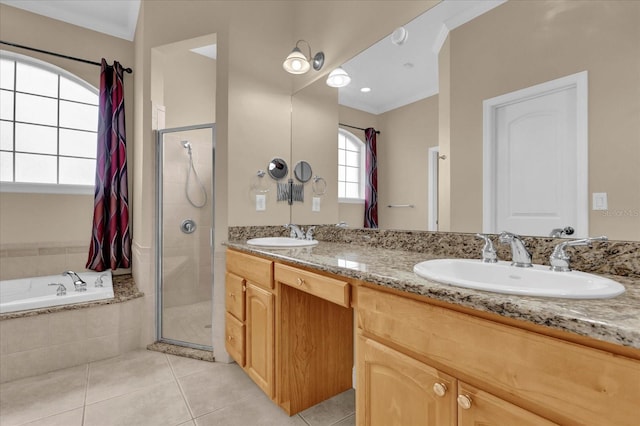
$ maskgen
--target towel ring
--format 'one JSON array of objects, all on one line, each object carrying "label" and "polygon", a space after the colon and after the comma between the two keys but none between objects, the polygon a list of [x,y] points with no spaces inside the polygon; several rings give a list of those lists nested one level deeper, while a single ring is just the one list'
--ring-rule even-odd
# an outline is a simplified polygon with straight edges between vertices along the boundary
[{"label": "towel ring", "polygon": [[326,193],[327,185],[325,179],[321,177],[316,175],[313,179],[312,190],[314,195],[316,195],[320,196],[325,194]]}]

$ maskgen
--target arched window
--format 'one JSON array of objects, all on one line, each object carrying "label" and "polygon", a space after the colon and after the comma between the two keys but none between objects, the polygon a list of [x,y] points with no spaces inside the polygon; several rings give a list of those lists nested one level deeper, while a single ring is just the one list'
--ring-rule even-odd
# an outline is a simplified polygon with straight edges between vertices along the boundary
[{"label": "arched window", "polygon": [[360,139],[351,133],[343,129],[339,129],[338,138],[338,194],[340,202],[362,202],[364,199],[365,161],[365,145]]},{"label": "arched window", "polygon": [[51,64],[26,56],[0,50],[0,187],[2,191],[21,192],[92,193],[95,182],[95,171],[98,121],[98,89],[72,74]]}]

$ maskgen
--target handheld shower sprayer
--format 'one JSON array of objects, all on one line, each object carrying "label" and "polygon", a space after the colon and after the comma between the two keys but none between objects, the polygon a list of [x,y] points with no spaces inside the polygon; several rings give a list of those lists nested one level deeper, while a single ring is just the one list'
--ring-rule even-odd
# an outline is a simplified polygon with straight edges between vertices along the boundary
[{"label": "handheld shower sprayer", "polygon": [[[206,190],[197,173],[195,169],[192,154],[192,148],[190,142],[187,140],[183,140],[181,143],[183,147],[187,150],[189,158],[187,173],[186,183],[185,188],[185,194],[188,201],[191,205],[197,208],[201,208],[205,206],[207,202],[207,195]],[[195,202],[191,199],[190,188],[190,183],[192,173],[200,189],[202,196],[202,201],[199,203]]]}]

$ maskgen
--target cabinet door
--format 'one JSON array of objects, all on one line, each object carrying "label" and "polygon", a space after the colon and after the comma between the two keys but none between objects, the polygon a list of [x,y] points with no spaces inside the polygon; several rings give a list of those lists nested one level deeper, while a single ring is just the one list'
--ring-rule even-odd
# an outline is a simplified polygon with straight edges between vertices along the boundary
[{"label": "cabinet door", "polygon": [[270,293],[247,281],[246,290],[246,345],[245,370],[254,381],[270,398],[274,398],[274,296]]},{"label": "cabinet door", "polygon": [[503,400],[465,383],[459,382],[458,393],[458,422],[459,426],[498,426],[507,425],[530,426],[549,426],[557,424],[547,420],[531,412]]},{"label": "cabinet door", "polygon": [[441,426],[455,425],[456,402],[456,380],[452,377],[381,344],[362,336],[358,336],[357,345],[357,393],[357,422],[359,426],[424,426],[428,425]]}]

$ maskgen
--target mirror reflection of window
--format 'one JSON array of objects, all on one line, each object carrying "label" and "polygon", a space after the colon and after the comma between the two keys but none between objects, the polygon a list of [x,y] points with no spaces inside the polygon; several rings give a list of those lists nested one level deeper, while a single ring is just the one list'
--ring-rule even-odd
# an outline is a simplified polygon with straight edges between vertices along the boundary
[{"label": "mirror reflection of window", "polygon": [[365,145],[363,141],[351,133],[343,129],[339,129],[338,136],[338,193],[340,202],[347,202],[351,201],[360,202],[364,200],[364,173]]}]

